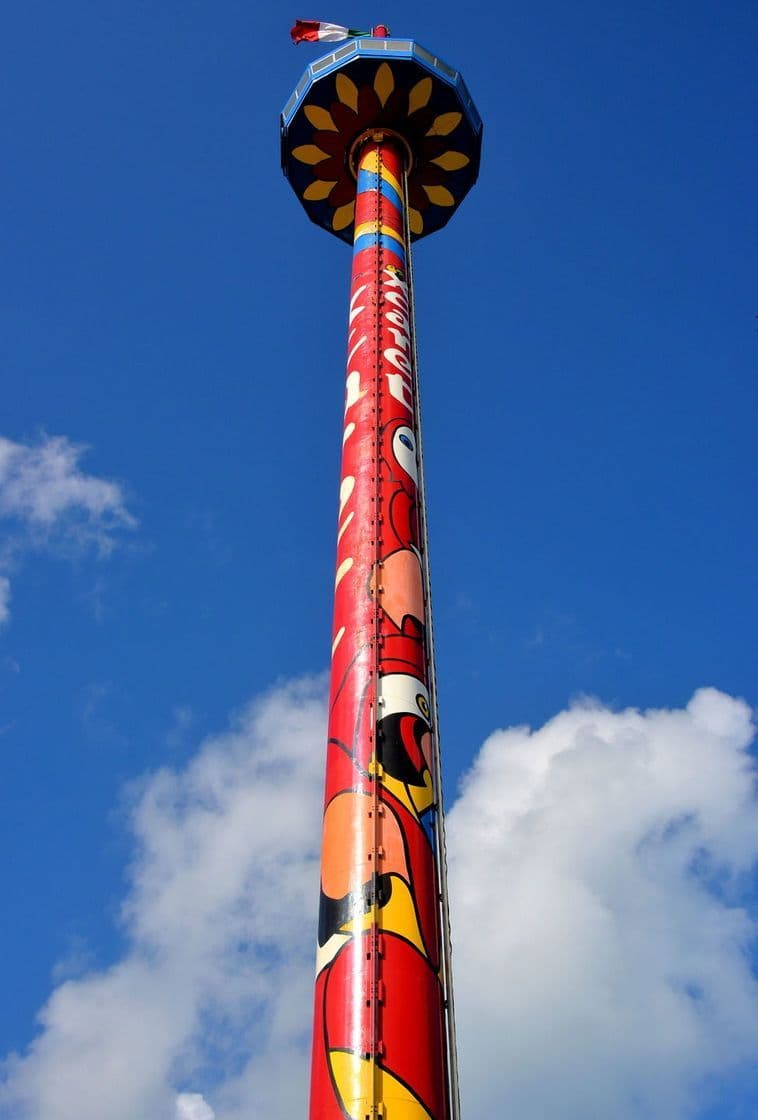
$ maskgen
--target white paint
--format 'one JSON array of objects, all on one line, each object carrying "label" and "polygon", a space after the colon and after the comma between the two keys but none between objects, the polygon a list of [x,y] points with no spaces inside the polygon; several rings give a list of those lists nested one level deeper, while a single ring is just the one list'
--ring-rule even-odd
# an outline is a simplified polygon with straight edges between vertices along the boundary
[{"label": "white paint", "polygon": [[366,283],[358,288],[351,298],[350,304],[349,321],[351,325],[353,321],[364,308],[363,306],[355,307],[356,302],[367,287]]},{"label": "white paint", "polygon": [[334,639],[332,645],[331,651],[333,656],[344,635],[346,631],[346,629],[343,625],[339,630]]},{"label": "white paint", "polygon": [[346,364],[349,366],[351,363],[355,355],[362,345],[364,345],[366,341],[366,337],[364,334],[350,351]]},{"label": "white paint", "polygon": [[346,395],[345,414],[354,405],[366,395],[366,390],[360,389],[360,371],[350,371],[346,379]]},{"label": "white paint", "polygon": [[353,519],[354,517],[354,513],[352,510],[347,516],[339,529],[337,539],[337,543],[339,543],[344,533]]},{"label": "white paint", "polygon": [[406,407],[409,412],[413,413],[413,400],[412,391],[402,374],[386,374],[389,392],[392,396]]},{"label": "white paint", "polygon": [[344,577],[350,570],[352,567],[354,562],[352,557],[347,557],[338,567],[335,580],[335,589],[337,588]]},{"label": "white paint", "polygon": [[398,464],[413,480],[418,487],[418,471],[416,453],[416,439],[413,431],[410,427],[404,426],[397,429],[393,436],[393,453]]},{"label": "white paint", "polygon": [[346,504],[349,500],[353,491],[355,483],[355,478],[352,476],[346,476],[342,481],[340,485],[340,499],[339,516],[341,516]]}]

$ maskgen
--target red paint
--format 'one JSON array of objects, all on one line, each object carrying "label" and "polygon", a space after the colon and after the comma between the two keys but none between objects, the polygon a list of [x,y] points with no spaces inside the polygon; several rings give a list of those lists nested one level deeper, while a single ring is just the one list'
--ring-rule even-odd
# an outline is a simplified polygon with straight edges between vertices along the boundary
[{"label": "red paint", "polygon": [[401,1080],[435,1120],[447,1120],[449,1108],[445,1062],[445,1022],[439,974],[440,938],[437,864],[429,823],[434,798],[424,582],[420,534],[414,355],[407,279],[404,206],[396,203],[403,193],[403,154],[391,140],[367,143],[361,154],[355,222],[356,236],[352,272],[345,418],[327,759],[319,962],[316,986],[310,1120],[365,1116],[384,1101],[372,1089],[382,1078],[344,1076],[346,1052],[358,1071],[367,1060]]}]

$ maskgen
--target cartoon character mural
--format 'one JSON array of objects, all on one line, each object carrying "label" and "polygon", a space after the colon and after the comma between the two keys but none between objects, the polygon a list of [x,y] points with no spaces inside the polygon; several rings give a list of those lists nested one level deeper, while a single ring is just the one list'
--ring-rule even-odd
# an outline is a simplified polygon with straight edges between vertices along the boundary
[{"label": "cartoon character mural", "polygon": [[402,148],[389,137],[368,137],[358,156],[357,187],[335,588],[334,630],[327,758],[311,1092],[311,1120],[358,1120],[379,1115],[389,1120],[448,1120],[444,996],[440,974],[439,880],[433,833],[437,799],[427,643],[427,596],[423,574],[412,328],[406,270],[406,238]]}]

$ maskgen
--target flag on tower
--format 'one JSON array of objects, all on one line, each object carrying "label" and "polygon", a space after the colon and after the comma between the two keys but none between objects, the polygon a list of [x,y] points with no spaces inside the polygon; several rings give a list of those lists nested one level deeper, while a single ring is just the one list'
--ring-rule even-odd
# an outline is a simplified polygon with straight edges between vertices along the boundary
[{"label": "flag on tower", "polygon": [[368,32],[352,29],[326,22],[296,20],[290,32],[293,43],[297,44],[301,42],[337,42],[366,35]]}]

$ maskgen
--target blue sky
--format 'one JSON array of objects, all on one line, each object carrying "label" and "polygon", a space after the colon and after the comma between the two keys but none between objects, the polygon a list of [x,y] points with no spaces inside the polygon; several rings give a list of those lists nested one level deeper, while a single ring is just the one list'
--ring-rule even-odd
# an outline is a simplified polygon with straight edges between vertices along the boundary
[{"label": "blue sky", "polygon": [[[663,802],[660,813],[746,822],[727,837],[719,824],[692,842],[717,862],[731,884],[719,915],[746,914],[737,956],[750,953],[755,935],[754,839],[737,777],[717,808],[704,802],[711,757],[743,768],[752,751],[744,706],[757,703],[755,642],[756,466],[755,7],[746,3],[524,4],[500,11],[495,30],[489,5],[414,4],[311,11],[237,3],[53,4],[39,0],[9,11],[0,48],[3,98],[2,438],[0,484],[0,736],[4,913],[0,934],[6,994],[0,1014],[0,1054],[23,1053],[41,1028],[35,1018],[65,977],[91,978],[129,958],[136,937],[123,912],[146,865],[136,807],[162,767],[183,778],[230,724],[269,688],[318,726],[318,700],[289,682],[322,673],[328,664],[349,250],[308,222],[278,169],[278,112],[316,48],[290,46],[288,28],[296,15],[361,26],[381,19],[460,67],[485,123],[481,180],[446,231],[418,245],[415,261],[443,745],[449,796],[496,728],[544,725],[586,695],[599,699],[606,743],[624,740],[626,708],[664,709],[709,730],[693,802]],[[681,1080],[642,1114],[730,1119],[755,1114],[758,1088],[739,1057],[747,1025],[758,1022],[758,995],[714,1031],[739,1063],[707,1065],[708,1039],[682,1063]],[[181,1054],[187,1070],[171,1084],[212,1098],[227,1066]],[[602,1115],[636,1118],[644,1054]],[[24,1105],[24,1120],[65,1120],[65,1106]],[[716,715],[683,715],[701,687]],[[648,716],[639,736],[656,745],[659,719]],[[217,1117],[237,1115],[220,1091]],[[681,888],[692,869],[685,859],[673,880]],[[738,990],[735,951],[723,963]],[[566,722],[566,751],[582,738]]]}]

